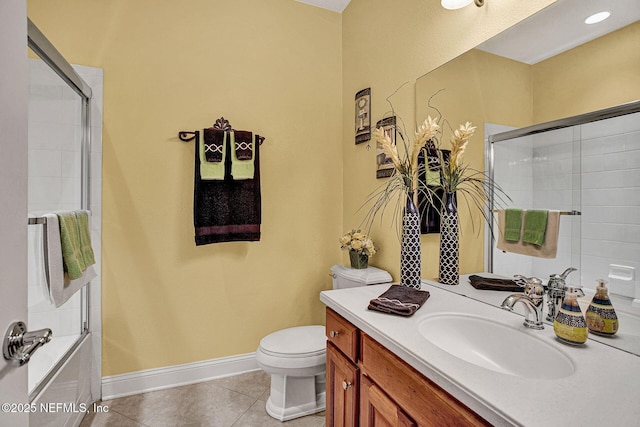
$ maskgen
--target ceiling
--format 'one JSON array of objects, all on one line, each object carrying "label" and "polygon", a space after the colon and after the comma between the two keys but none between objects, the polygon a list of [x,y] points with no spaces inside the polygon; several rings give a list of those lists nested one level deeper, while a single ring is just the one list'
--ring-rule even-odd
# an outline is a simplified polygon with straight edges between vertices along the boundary
[{"label": "ceiling", "polygon": [[349,4],[350,0],[297,0],[297,1],[311,5],[331,10],[337,12],[342,13],[345,8]]},{"label": "ceiling", "polygon": [[[640,19],[640,0],[560,0],[527,19],[506,30],[484,43],[478,46],[478,48],[495,54],[529,64],[533,64],[553,56],[630,24]],[[597,24],[589,25],[584,24],[584,20],[590,15],[605,10],[611,12],[611,16],[604,21]]]},{"label": "ceiling", "polygon": [[[640,0],[558,0],[558,1],[532,16],[482,44],[478,48],[492,53],[526,63],[533,64],[640,20]],[[342,13],[351,0],[296,0],[303,3]],[[611,12],[610,18],[600,23],[592,25],[585,25],[583,20],[592,14],[604,10]],[[486,0],[489,2],[498,0]]]}]

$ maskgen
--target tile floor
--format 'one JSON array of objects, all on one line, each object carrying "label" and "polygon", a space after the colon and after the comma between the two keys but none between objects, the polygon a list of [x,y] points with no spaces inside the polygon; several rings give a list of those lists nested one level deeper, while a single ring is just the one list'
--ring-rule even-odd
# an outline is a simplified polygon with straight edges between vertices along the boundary
[{"label": "tile floor", "polygon": [[89,413],[83,420],[80,427],[99,427],[106,426],[129,427],[195,426],[210,427],[268,427],[273,426],[300,427],[325,427],[325,413],[323,412],[282,423],[267,414],[265,408],[266,400],[269,395],[270,378],[265,372],[259,370],[239,375],[215,380],[99,402],[98,404],[109,408],[107,413]]}]

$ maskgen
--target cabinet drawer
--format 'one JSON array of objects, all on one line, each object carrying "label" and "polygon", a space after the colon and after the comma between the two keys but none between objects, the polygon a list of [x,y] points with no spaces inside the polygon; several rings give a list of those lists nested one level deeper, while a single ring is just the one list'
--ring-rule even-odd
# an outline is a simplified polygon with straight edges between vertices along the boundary
[{"label": "cabinet drawer", "polygon": [[358,358],[358,346],[359,344],[358,329],[353,325],[332,310],[328,308],[326,310],[326,333],[328,340],[334,344],[337,348],[345,354],[351,361],[356,362]]},{"label": "cabinet drawer", "polygon": [[367,376],[398,403],[419,426],[488,426],[488,423],[463,404],[367,335],[361,332],[361,342],[360,366],[363,374]]}]

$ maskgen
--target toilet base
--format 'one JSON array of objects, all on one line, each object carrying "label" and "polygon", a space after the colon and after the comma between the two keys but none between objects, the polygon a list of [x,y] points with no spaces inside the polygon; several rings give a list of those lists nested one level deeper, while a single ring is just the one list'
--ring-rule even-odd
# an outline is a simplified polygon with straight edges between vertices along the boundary
[{"label": "toilet base", "polygon": [[285,421],[320,412],[326,409],[325,372],[316,376],[304,377],[295,377],[276,374],[271,374],[271,385],[270,394],[266,404],[266,410],[269,415],[280,421]]}]

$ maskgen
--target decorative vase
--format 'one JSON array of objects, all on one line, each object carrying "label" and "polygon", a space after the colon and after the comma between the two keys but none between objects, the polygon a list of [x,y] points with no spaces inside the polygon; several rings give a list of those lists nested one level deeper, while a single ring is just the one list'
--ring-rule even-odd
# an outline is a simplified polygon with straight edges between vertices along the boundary
[{"label": "decorative vase", "polygon": [[440,237],[439,283],[449,285],[459,285],[459,237],[457,201],[455,192],[446,192],[444,195],[444,203],[442,209]]},{"label": "decorative vase", "polygon": [[413,201],[413,192],[408,192],[407,197],[402,226],[401,259],[401,285],[417,289],[421,289],[421,259],[420,236],[420,219],[419,212]]},{"label": "decorative vase", "polygon": [[351,268],[358,269],[366,269],[368,266],[368,258],[367,254],[359,253],[353,250],[349,250]]}]

